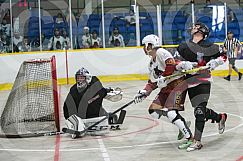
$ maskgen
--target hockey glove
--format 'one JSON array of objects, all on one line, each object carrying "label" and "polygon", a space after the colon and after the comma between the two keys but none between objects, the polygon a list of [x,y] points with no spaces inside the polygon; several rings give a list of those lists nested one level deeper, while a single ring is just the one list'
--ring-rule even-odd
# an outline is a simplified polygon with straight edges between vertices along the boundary
[{"label": "hockey glove", "polygon": [[167,85],[167,80],[166,82],[165,77],[161,76],[159,76],[159,78],[157,80],[157,84],[158,88],[161,88],[159,89],[166,87]]},{"label": "hockey glove", "polygon": [[189,70],[193,69],[193,67],[195,63],[194,63],[187,61],[182,61],[177,65],[176,66],[176,70],[180,71],[185,70]]},{"label": "hockey glove", "polygon": [[147,91],[145,90],[139,90],[138,92],[134,97],[134,102],[135,104],[138,103],[142,102],[147,96],[146,93],[147,95]]},{"label": "hockey glove", "polygon": [[219,58],[210,60],[206,65],[207,66],[208,66],[210,71],[214,70],[214,69],[220,65],[222,65],[224,63],[224,59],[220,57]]}]

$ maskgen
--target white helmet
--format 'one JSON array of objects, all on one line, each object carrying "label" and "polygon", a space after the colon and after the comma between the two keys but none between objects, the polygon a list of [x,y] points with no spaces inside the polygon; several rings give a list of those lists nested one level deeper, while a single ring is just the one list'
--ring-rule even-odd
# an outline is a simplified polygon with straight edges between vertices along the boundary
[{"label": "white helmet", "polygon": [[158,47],[162,46],[160,44],[160,40],[158,36],[151,34],[152,35],[148,35],[144,37],[142,41],[142,45],[145,45],[146,49],[148,45],[148,44],[152,44],[152,48]]}]

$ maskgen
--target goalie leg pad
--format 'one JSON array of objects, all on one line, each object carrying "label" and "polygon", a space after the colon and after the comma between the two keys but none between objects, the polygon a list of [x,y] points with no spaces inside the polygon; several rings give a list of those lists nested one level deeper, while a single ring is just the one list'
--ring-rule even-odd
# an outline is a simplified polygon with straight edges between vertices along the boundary
[{"label": "goalie leg pad", "polygon": [[66,125],[68,129],[71,129],[77,131],[83,131],[85,129],[85,125],[82,119],[81,118],[74,114],[75,115],[71,115],[65,122]]},{"label": "goalie leg pad", "polygon": [[[91,118],[87,119],[83,119],[84,124],[88,127],[104,118],[105,117],[107,116],[102,116],[100,117]],[[94,130],[99,130],[103,128],[107,128],[108,126],[108,122],[109,121],[105,120],[94,127],[93,131]]]}]

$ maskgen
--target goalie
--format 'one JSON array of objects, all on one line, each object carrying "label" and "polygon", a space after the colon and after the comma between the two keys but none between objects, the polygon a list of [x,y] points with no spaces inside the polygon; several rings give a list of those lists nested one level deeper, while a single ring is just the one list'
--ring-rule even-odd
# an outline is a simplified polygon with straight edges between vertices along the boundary
[{"label": "goalie", "polygon": [[[63,109],[66,122],[67,128],[78,131],[82,131],[83,130],[92,124],[100,120],[110,114],[102,107],[102,103],[104,98],[114,102],[118,101],[122,99],[122,92],[120,89],[104,88],[99,79],[95,76],[91,76],[86,68],[81,68],[76,72],[75,77],[76,82],[71,88],[64,103]],[[108,128],[108,125],[113,125],[122,124],[125,117],[126,111],[121,111],[119,119],[116,115],[109,116],[108,122],[103,122],[98,125],[94,130],[94,131]],[[71,136],[74,138],[77,136]]]}]

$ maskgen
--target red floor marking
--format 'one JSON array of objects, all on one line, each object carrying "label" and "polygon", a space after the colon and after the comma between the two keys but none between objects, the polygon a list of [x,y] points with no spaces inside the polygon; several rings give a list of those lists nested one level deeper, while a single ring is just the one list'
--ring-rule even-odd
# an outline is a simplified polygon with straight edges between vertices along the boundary
[{"label": "red floor marking", "polygon": [[240,157],[240,158],[235,161],[243,161],[243,156]]},{"label": "red floor marking", "polygon": [[[55,144],[55,150],[54,157],[54,161],[59,161],[60,153],[60,146],[61,136],[60,135],[56,135]],[[59,99],[58,97],[59,100],[58,101],[62,100],[61,99],[61,86],[59,86],[59,91],[58,95]],[[60,103],[59,101],[59,105],[60,107]],[[58,111],[60,112],[60,110]],[[60,113],[58,114],[60,115]]]},{"label": "red floor marking", "polygon": [[[113,138],[123,136],[134,134],[141,133],[148,130],[153,128],[159,125],[159,122],[158,121],[147,117],[137,116],[125,116],[127,117],[140,119],[144,119],[149,121],[153,123],[149,126],[139,130],[135,131],[133,131],[121,134],[113,135],[103,136],[99,137],[103,139],[109,138]],[[89,137],[90,136],[82,138],[80,139],[83,140],[89,140],[98,139],[95,137],[91,136]]]},{"label": "red floor marking", "polygon": [[54,160],[55,161],[59,161],[60,151],[59,152],[60,147],[60,143],[61,137],[60,135],[56,135],[55,146]]}]

